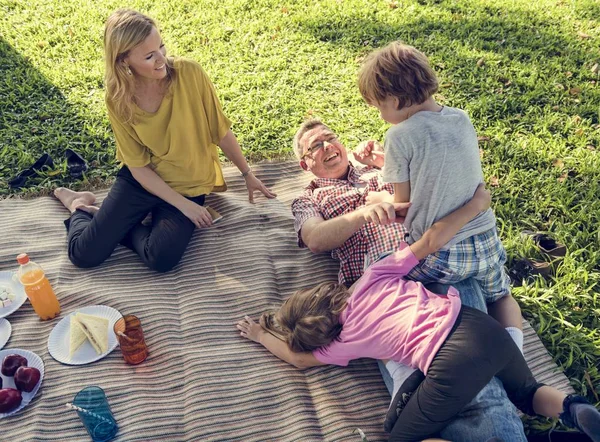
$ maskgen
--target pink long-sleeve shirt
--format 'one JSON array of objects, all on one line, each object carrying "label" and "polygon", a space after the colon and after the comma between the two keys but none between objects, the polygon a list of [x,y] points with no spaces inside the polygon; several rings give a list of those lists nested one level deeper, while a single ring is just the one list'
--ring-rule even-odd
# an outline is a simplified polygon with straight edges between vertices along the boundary
[{"label": "pink long-sleeve shirt", "polygon": [[365,357],[377,359],[390,359],[421,370],[426,374],[431,362],[450,332],[458,316],[461,305],[458,291],[451,286],[447,295],[437,295],[427,290],[421,283],[402,279],[419,262],[405,242],[398,251],[371,266],[358,282],[347,304],[339,319],[343,327],[339,337],[329,344],[314,351],[315,358],[324,363],[346,366],[350,360]]}]

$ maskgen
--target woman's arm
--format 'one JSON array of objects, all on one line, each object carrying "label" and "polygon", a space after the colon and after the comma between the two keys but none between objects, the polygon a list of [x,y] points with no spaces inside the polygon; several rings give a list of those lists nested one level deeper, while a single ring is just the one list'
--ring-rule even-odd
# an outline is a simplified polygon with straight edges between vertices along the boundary
[{"label": "woman's arm", "polygon": [[260,180],[253,175],[252,171],[244,157],[240,146],[235,136],[230,129],[219,143],[220,147],[228,159],[233,162],[245,179],[249,197],[249,202],[254,203],[254,192],[259,191],[264,194],[267,198],[275,198],[277,195],[269,190]]},{"label": "woman's arm", "polygon": [[309,352],[297,353],[292,351],[287,344],[262,328],[259,324],[246,315],[244,319],[238,322],[237,327],[240,332],[241,336],[258,343],[262,345],[274,355],[284,361],[301,369],[322,365],[326,365],[315,358],[313,354]]},{"label": "woman's arm", "polygon": [[175,207],[179,210],[195,224],[198,228],[211,226],[213,220],[207,210],[203,207],[186,198],[174,190],[159,176],[148,166],[144,167],[128,167],[133,177],[149,192]]},{"label": "woman's arm", "polygon": [[485,189],[485,184],[481,183],[478,187],[472,199],[463,206],[436,222],[426,231],[420,239],[410,246],[413,253],[418,260],[424,259],[428,255],[437,251],[453,238],[460,230],[463,227],[480,213],[488,209],[491,203],[491,196],[489,191]]}]

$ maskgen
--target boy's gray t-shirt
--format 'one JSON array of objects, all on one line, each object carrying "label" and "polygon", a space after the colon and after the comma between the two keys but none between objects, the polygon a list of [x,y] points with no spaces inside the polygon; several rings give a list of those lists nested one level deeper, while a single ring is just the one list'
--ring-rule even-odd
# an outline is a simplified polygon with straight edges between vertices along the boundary
[{"label": "boy's gray t-shirt", "polygon": [[[409,232],[408,243],[415,243],[432,224],[462,206],[471,199],[478,185],[483,182],[483,176],[476,132],[467,114],[459,109],[444,106],[440,112],[423,111],[419,112],[388,130],[385,141],[385,162],[383,171],[384,181],[392,183],[399,183],[410,181],[410,200],[412,204],[408,211],[405,224]],[[496,223],[492,210],[488,209],[469,222],[445,247],[449,247],[467,238],[495,227]]]}]

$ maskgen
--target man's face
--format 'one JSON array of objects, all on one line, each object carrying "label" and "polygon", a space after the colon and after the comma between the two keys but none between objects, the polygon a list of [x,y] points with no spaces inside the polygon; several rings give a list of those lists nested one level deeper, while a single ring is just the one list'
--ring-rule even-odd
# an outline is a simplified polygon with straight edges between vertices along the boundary
[{"label": "man's face", "polygon": [[300,160],[300,164],[302,168],[313,173],[317,178],[329,178],[340,179],[344,177],[347,172],[349,164],[346,149],[338,140],[336,134],[323,126],[317,126],[304,134],[299,140],[299,144],[303,149],[303,154]]}]

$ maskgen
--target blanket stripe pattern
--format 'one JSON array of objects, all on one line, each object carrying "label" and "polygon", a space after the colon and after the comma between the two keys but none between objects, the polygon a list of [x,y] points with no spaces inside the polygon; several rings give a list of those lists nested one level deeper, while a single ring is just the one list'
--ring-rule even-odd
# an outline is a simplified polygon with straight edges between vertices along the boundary
[{"label": "blanket stripe pattern", "polygon": [[[145,268],[135,254],[120,245],[104,264],[94,269],[78,269],[70,263],[66,253],[66,232],[62,222],[69,214],[55,198],[47,197],[30,200],[9,199],[0,201],[0,271],[17,270],[16,255],[25,251],[44,268],[61,303],[62,313],[57,319],[41,322],[28,302],[8,317],[14,332],[4,349],[17,348],[33,351],[43,359],[46,372],[40,391],[28,407],[0,422],[2,441],[74,441],[89,440],[75,412],[64,407],[83,386],[98,385],[104,389],[119,426],[118,441],[359,441],[355,428],[361,428],[373,442],[387,440],[381,426],[390,399],[374,360],[357,360],[345,368],[329,366],[300,371],[276,359],[260,346],[240,337],[233,325],[246,314],[255,318],[264,311],[277,306],[295,290],[336,278],[338,265],[326,254],[318,255],[297,247],[289,204],[311,178],[293,162],[262,164],[254,167],[256,174],[279,195],[271,201],[257,195],[256,204],[248,203],[244,182],[236,170],[225,168],[229,192],[210,195],[206,202],[224,216],[211,228],[196,231],[181,263],[172,271],[161,275]],[[47,351],[47,339],[53,327],[68,314],[89,305],[106,305],[141,319],[150,355],[140,366],[125,365],[118,348],[98,362],[73,367],[56,362]],[[525,322],[525,356],[538,380],[568,391],[573,391],[531,327]],[[107,193],[97,192],[101,200]]]}]

